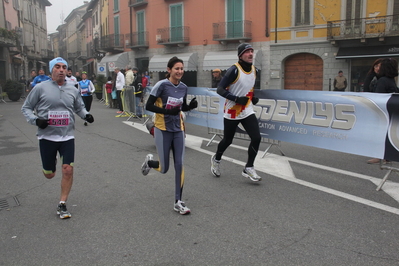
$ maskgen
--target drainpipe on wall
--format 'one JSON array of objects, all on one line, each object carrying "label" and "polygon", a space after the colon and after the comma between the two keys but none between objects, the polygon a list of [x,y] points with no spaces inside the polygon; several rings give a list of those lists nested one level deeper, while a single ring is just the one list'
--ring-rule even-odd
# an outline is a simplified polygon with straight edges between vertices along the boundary
[{"label": "drainpipe on wall", "polygon": [[266,0],[266,26],[265,24],[266,29],[265,32],[266,30],[265,36],[268,37],[270,36],[269,29],[269,11],[268,13],[269,7],[269,0]]},{"label": "drainpipe on wall", "polygon": [[[129,7],[130,15],[130,37],[129,44],[131,48],[132,46],[132,38],[133,40],[132,35],[132,7]],[[129,64],[130,66],[130,61]]]},{"label": "drainpipe on wall", "polygon": [[277,14],[278,7],[278,3],[277,5],[278,1],[276,0],[275,1],[275,43],[277,43],[277,29],[278,13]]}]

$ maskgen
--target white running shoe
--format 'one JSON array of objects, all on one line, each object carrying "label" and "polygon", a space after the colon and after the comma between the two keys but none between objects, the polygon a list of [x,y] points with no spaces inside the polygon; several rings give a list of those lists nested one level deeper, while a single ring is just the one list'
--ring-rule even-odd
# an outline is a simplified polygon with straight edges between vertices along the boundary
[{"label": "white running shoe", "polygon": [[71,215],[69,211],[67,210],[66,205],[65,203],[60,203],[57,208],[57,216],[58,214],[61,219],[66,219],[71,218]]},{"label": "white running shoe", "polygon": [[178,200],[178,202],[174,204],[174,211],[179,212],[179,214],[186,215],[186,214],[190,214],[191,211],[190,210],[188,207],[186,207],[184,202],[180,200]]},{"label": "white running shoe", "polygon": [[211,170],[212,174],[216,177],[220,177],[221,176],[220,169],[220,161],[216,161],[215,158],[216,155],[213,155],[211,158]]},{"label": "white running shoe", "polygon": [[144,162],[142,165],[141,170],[143,175],[147,175],[151,169],[148,164],[148,160],[149,161],[153,160],[153,155],[151,154],[147,154]]},{"label": "white running shoe", "polygon": [[262,180],[263,179],[259,176],[257,174],[254,168],[255,167],[245,167],[243,171],[242,170],[242,175],[247,178],[248,178],[252,181],[257,182]]}]

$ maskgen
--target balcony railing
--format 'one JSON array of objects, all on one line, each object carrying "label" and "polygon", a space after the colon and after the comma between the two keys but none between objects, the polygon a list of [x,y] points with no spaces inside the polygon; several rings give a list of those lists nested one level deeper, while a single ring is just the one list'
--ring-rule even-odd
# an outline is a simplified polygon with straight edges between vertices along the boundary
[{"label": "balcony railing", "polygon": [[54,57],[54,51],[47,49],[41,49],[41,56],[46,59],[53,59]]},{"label": "balcony railing", "polygon": [[148,0],[129,0],[129,6],[132,7],[137,7],[144,6],[148,4]]},{"label": "balcony railing", "polygon": [[130,34],[126,34],[125,39],[127,48],[148,48],[149,46],[148,36],[148,32],[134,32]]},{"label": "balcony railing", "polygon": [[78,52],[73,52],[75,53],[68,53],[68,59],[71,60],[76,59],[78,56]]},{"label": "balcony railing", "polygon": [[252,39],[252,31],[251,29],[252,21],[244,20],[243,21],[225,22],[217,23],[213,23],[213,40],[218,41],[229,41],[242,40],[247,41]]},{"label": "balcony railing", "polygon": [[182,27],[170,27],[158,29],[157,30],[156,40],[158,44],[167,45],[185,45],[189,43],[189,27],[185,26],[180,26]]},{"label": "balcony railing", "polygon": [[331,21],[327,22],[327,39],[330,40],[360,39],[369,38],[379,38],[384,37],[395,36],[399,35],[399,14],[394,15],[374,17],[372,18],[360,18],[356,19],[344,20]]},{"label": "balcony railing", "polygon": [[54,51],[51,50],[47,50],[47,54],[48,58],[49,58],[53,59],[55,56],[55,55]]},{"label": "balcony railing", "polygon": [[87,51],[85,50],[81,50],[83,51],[78,51],[77,54],[77,59],[82,60],[86,60],[87,58]]},{"label": "balcony railing", "polygon": [[111,51],[114,50],[119,50],[124,48],[124,35],[122,34],[109,34],[111,35],[102,36],[101,39],[99,46],[100,48],[98,49],[103,50]]}]

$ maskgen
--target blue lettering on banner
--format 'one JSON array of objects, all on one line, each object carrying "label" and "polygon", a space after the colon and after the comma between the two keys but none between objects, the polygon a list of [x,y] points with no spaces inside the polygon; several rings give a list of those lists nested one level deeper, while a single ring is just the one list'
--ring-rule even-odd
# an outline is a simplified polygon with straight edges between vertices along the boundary
[{"label": "blue lettering on banner", "polygon": [[[270,139],[294,143],[342,152],[377,158],[382,158],[399,161],[399,130],[391,127],[390,117],[399,117],[399,95],[367,93],[346,92],[314,91],[256,90],[255,94],[260,100],[254,107],[254,111],[259,122],[259,126],[262,136]],[[223,130],[223,109],[225,99],[219,96],[214,89],[195,87],[188,87],[187,103],[196,96],[198,103],[198,108],[188,112],[186,122],[206,127]],[[390,109],[397,114],[389,114],[387,108],[388,100],[391,104],[396,104],[396,97],[398,106]],[[386,149],[389,145],[395,148],[393,153],[387,154]]]}]

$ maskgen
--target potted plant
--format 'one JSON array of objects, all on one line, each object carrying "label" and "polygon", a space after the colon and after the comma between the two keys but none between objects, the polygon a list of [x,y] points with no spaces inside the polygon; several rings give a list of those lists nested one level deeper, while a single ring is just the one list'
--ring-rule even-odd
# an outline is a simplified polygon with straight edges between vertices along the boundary
[{"label": "potted plant", "polygon": [[18,81],[12,80],[8,79],[10,80],[7,80],[4,86],[4,90],[7,94],[9,99],[12,101],[18,101],[21,97],[23,93],[24,89],[24,85]]},{"label": "potted plant", "polygon": [[96,76],[95,93],[98,100],[102,99],[103,88],[107,81],[106,77],[104,75],[100,74],[101,75]]}]

